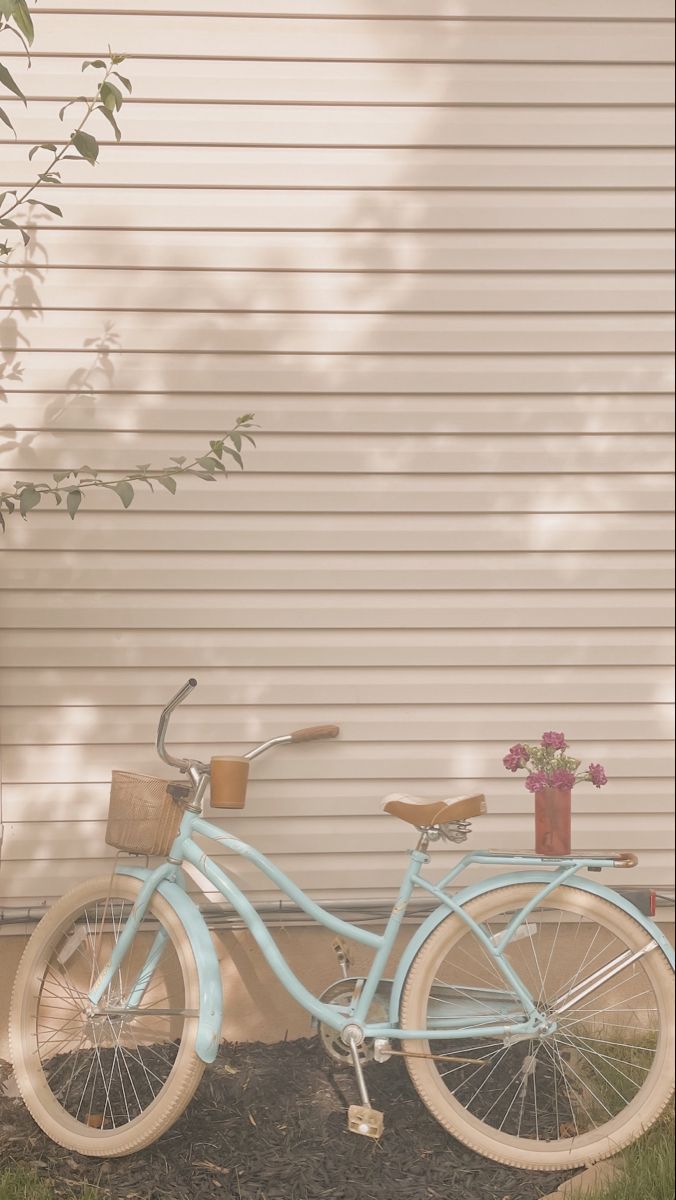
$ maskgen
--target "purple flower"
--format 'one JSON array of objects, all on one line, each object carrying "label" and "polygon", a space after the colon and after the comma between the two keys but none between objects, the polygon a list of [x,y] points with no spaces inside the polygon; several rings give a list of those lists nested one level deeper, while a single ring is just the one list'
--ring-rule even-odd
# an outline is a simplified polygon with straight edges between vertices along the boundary
[{"label": "purple flower", "polygon": [[599,764],[590,763],[588,767],[588,772],[589,778],[595,787],[599,788],[606,784],[608,780],[604,767]]},{"label": "purple flower", "polygon": [[528,749],[525,745],[517,743],[509,748],[507,755],[505,755],[502,761],[507,770],[514,772],[525,766],[529,757],[529,753]]},{"label": "purple flower", "polygon": [[540,791],[549,786],[549,781],[545,771],[538,771],[530,774],[525,781],[525,785],[528,790],[533,793]]},{"label": "purple flower", "polygon": [[542,745],[547,748],[554,750],[559,750],[564,751],[567,747],[567,743],[564,734],[560,732],[550,731],[542,734]]},{"label": "purple flower", "polygon": [[575,785],[576,777],[574,772],[561,768],[551,773],[549,777],[549,785],[560,790],[568,791]]}]

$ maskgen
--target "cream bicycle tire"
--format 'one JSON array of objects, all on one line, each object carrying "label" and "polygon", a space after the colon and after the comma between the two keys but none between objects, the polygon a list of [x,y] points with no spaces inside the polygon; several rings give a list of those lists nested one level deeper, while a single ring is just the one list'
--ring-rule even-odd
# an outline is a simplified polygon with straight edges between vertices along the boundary
[{"label": "cream bicycle tire", "polygon": [[[659,1018],[659,1039],[652,1066],[646,1081],[625,1109],[590,1134],[540,1141],[511,1135],[474,1117],[448,1088],[434,1059],[412,1057],[420,1052],[435,1053],[435,1042],[402,1041],[402,1048],[413,1056],[405,1059],[412,1082],[429,1111],[453,1135],[480,1154],[522,1169],[555,1170],[580,1167],[613,1155],[632,1142],[658,1119],[674,1092],[673,971],[659,946],[639,960],[653,990]],[[425,941],[411,966],[402,995],[401,1022],[403,1028],[424,1028],[430,995],[442,961],[455,949],[457,958],[461,942],[468,937],[468,927],[456,915],[450,915]],[[571,885],[559,888],[545,900],[545,904],[598,923],[630,948],[640,949],[650,937],[635,919],[608,901]],[[467,911],[478,923],[499,922],[500,915],[520,909],[540,886],[525,884],[496,889],[468,903]],[[586,1049],[593,1047],[592,1039],[586,1038]],[[474,1047],[481,1045],[479,1038],[473,1039]],[[452,1048],[443,1052],[453,1054]]]},{"label": "cream bicycle tire", "polygon": [[[118,1128],[99,1128],[75,1119],[57,1100],[51,1089],[41,1061],[38,1028],[38,1013],[51,953],[85,906],[91,906],[108,897],[112,889],[109,875],[79,885],[59,900],[43,918],[31,937],[20,963],[13,991],[10,1016],[10,1048],[16,1083],[26,1106],[37,1123],[52,1140],[70,1150],[93,1157],[119,1157],[141,1150],[159,1138],[180,1116],[193,1096],[201,1078],[205,1065],[196,1053],[197,1018],[186,1017],[179,1047],[165,1083],[153,1101],[136,1117]],[[149,914],[159,922],[168,934],[181,970],[185,1008],[199,1009],[199,989],[197,969],[191,945],[173,908],[157,892],[151,900]],[[113,897],[133,903],[141,887],[140,881],[116,874],[112,887]]]}]

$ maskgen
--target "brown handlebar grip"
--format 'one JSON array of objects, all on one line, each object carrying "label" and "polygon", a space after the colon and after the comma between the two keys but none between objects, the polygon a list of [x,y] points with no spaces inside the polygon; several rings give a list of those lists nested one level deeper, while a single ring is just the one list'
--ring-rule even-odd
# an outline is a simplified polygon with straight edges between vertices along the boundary
[{"label": "brown handlebar grip", "polygon": [[290,733],[291,738],[293,742],[297,742],[324,739],[337,737],[340,731],[340,727],[336,725],[321,725],[319,726],[303,728]]}]

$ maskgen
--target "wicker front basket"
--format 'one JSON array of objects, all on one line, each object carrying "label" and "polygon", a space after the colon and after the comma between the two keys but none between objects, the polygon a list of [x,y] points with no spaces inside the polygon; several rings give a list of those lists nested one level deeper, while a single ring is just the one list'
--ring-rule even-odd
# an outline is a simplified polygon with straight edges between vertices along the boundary
[{"label": "wicker front basket", "polygon": [[106,843],[120,850],[135,854],[166,856],[178,832],[185,805],[191,794],[191,786],[182,781],[177,783],[154,777],[121,771],[113,771],[106,836]]}]

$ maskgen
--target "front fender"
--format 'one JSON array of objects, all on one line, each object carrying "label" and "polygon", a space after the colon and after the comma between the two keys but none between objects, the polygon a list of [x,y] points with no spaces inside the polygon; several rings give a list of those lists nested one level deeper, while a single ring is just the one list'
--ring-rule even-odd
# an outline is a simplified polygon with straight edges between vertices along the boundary
[{"label": "front fender", "polygon": [[[191,944],[198,972],[200,1004],[196,1049],[199,1058],[207,1064],[215,1061],[221,1036],[223,1008],[221,975],[217,955],[206,924],[198,908],[178,883],[165,880],[160,883],[157,890],[171,906],[179,919]],[[144,882],[152,872],[147,869],[119,864],[115,873],[133,877]]]},{"label": "front fender", "polygon": [[[443,920],[452,914],[452,910],[442,904],[431,913],[416,932],[403,952],[394,977],[390,1000],[390,1023],[392,1027],[398,1025],[401,996],[407,976],[416,955],[427,938]],[[659,945],[673,970],[674,966],[674,948],[655,923],[646,915],[642,913],[624,895],[579,875],[561,885],[592,893],[613,903],[634,918]],[[455,895],[454,901],[462,907],[477,897],[506,886],[535,882],[545,884],[551,883],[551,871],[528,871],[504,875],[470,885]]]}]

